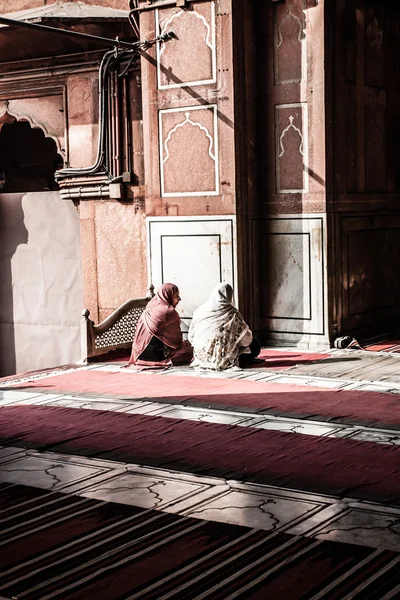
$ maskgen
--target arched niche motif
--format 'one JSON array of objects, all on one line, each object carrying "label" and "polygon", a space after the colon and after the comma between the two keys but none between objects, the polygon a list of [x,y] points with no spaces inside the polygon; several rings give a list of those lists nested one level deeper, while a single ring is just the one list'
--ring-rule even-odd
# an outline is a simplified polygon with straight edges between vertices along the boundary
[{"label": "arched niche motif", "polygon": [[0,171],[1,191],[14,193],[58,190],[58,186],[54,178],[54,172],[64,164],[64,156],[53,136],[46,135],[44,128],[38,124],[32,124],[31,119],[23,117],[18,119],[7,111],[0,115]]},{"label": "arched niche motif", "polygon": [[5,123],[11,124],[17,121],[25,121],[29,124],[32,129],[41,129],[45,137],[53,140],[56,145],[57,153],[62,157],[64,164],[67,160],[65,150],[61,146],[60,140],[55,136],[49,133],[44,125],[36,121],[30,116],[26,114],[19,114],[14,111],[11,111],[9,107],[8,101],[3,101],[5,102],[0,102],[0,132]]}]

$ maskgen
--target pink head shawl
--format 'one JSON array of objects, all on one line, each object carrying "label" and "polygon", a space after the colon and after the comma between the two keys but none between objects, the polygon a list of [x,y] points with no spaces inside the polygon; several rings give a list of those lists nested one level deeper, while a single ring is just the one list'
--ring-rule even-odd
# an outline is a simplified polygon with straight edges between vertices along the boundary
[{"label": "pink head shawl", "polygon": [[158,289],[157,293],[147,305],[139,320],[137,325],[131,354],[130,363],[135,363],[138,358],[149,344],[153,336],[157,337],[160,340],[167,346],[174,349],[179,349],[182,345],[182,335],[180,327],[180,319],[178,313],[172,305],[174,295],[179,292],[177,286],[171,283],[165,283]]}]

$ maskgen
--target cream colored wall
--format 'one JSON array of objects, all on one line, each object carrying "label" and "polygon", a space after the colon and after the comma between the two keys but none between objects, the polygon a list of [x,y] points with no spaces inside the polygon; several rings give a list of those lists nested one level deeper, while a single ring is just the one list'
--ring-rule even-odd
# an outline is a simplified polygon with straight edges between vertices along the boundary
[{"label": "cream colored wall", "polygon": [[58,192],[42,192],[23,194],[4,194],[0,196],[0,376],[75,362],[80,358],[79,325],[83,301],[82,294],[79,216],[72,202],[61,201]]}]

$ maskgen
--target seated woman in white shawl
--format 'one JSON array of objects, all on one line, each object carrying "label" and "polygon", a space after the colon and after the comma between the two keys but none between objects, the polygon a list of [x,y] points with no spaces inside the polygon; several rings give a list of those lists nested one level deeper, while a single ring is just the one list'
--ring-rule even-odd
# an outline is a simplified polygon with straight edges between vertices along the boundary
[{"label": "seated woman in white shawl", "polygon": [[240,367],[243,362],[249,363],[260,352],[260,345],[253,337],[250,329],[243,319],[240,313],[233,305],[233,289],[229,283],[220,283],[213,290],[209,299],[195,311],[189,331],[188,338],[193,347],[194,359],[191,366],[205,369],[220,370],[228,369],[239,365],[239,354],[244,360],[240,360]]}]

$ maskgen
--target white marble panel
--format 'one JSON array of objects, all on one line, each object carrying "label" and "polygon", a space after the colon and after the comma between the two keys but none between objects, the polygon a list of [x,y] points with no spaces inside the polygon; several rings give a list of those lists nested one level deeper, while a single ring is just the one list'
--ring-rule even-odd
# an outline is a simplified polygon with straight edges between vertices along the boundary
[{"label": "white marble panel", "polygon": [[242,422],[247,425],[248,420],[244,414],[224,412],[226,411],[215,411],[187,408],[189,407],[176,407],[162,414],[164,418],[172,418],[190,420],[209,422],[231,425],[235,424],[237,425]]},{"label": "white marble panel", "polygon": [[9,401],[4,404],[0,403],[0,409],[2,405],[3,406],[18,405],[18,406],[23,405],[37,405],[50,404],[58,399],[62,398],[62,394],[32,394],[30,397],[12,401]]},{"label": "white marble panel", "polygon": [[[306,530],[307,523],[303,523],[303,528],[297,528],[289,533],[301,534],[320,539],[352,544],[363,545],[400,552],[400,509],[392,507],[379,507],[375,505],[365,505],[361,503],[350,503],[345,510],[318,524],[314,521],[312,529]],[[327,513],[323,516],[328,517]]]},{"label": "white marble panel", "polygon": [[20,455],[20,454],[25,452],[24,449],[16,447],[0,447],[0,463],[3,462],[8,462],[11,460],[13,460]]},{"label": "white marble panel", "polygon": [[90,479],[98,475],[110,472],[110,468],[100,466],[95,463],[76,457],[63,456],[59,458],[55,455],[47,454],[42,456],[34,452],[26,452],[23,456],[19,455],[16,459],[2,464],[0,472],[0,481],[2,481],[45,489],[58,490],[72,484],[84,483],[87,486]]},{"label": "white marble panel", "polygon": [[0,406],[12,404],[24,400],[30,401],[32,399],[40,397],[40,392],[29,392],[6,390],[0,391]]},{"label": "white marble panel", "polygon": [[102,483],[85,490],[81,495],[100,500],[132,505],[147,508],[155,508],[175,512],[175,504],[183,502],[187,505],[192,505],[200,500],[212,498],[226,488],[224,480],[202,478],[194,476],[153,469],[144,469],[134,465],[128,465],[123,472],[112,478],[107,479]]},{"label": "white marble panel", "polygon": [[130,408],[130,404],[121,402],[104,399],[93,400],[88,398],[83,398],[63,397],[61,398],[48,400],[44,400],[42,404],[55,406],[97,410],[112,411],[118,412]]},{"label": "white marble panel", "polygon": [[229,216],[223,217],[213,216],[211,217],[154,217],[148,219],[149,237],[149,269],[151,282],[157,287],[164,282],[169,281],[178,285],[182,300],[178,307],[178,312],[183,320],[182,324],[187,330],[194,310],[207,299],[213,287],[222,280],[235,285],[234,269],[235,237],[235,216]]},{"label": "white marble panel", "polygon": [[364,442],[370,442],[382,444],[387,444],[396,446],[400,446],[400,430],[394,431],[388,431],[376,430],[372,429],[358,429],[350,436],[354,440],[358,440]]},{"label": "white marble panel", "polygon": [[181,511],[187,516],[209,520],[236,524],[259,529],[273,530],[291,527],[313,515],[317,514],[327,506],[326,498],[304,493],[297,493],[267,486],[258,486],[227,481],[228,489],[217,497],[203,502],[194,507]]},{"label": "white marble panel", "polygon": [[172,405],[168,404],[153,402],[145,403],[141,404],[137,402],[135,405],[130,407],[123,411],[130,414],[139,414],[158,415],[162,415],[170,410]]},{"label": "white marble panel", "polygon": [[271,419],[259,420],[255,419],[245,423],[246,426],[263,429],[280,431],[285,432],[299,433],[307,435],[324,436],[331,434],[339,428],[336,425],[320,424],[307,421],[303,421],[299,419],[288,419],[286,420],[269,418]]},{"label": "white marble panel", "polygon": [[[268,277],[260,278],[259,284],[260,294],[255,294],[254,305],[257,329],[270,331],[270,337],[303,342],[303,336],[323,336],[325,318],[324,309],[326,293],[324,277],[324,246],[323,235],[325,219],[323,215],[281,215],[272,219],[253,221],[253,240],[255,259],[260,261],[262,272],[268,272]],[[304,338],[304,343],[311,345],[311,338]],[[320,338],[315,337],[315,343]]]}]

